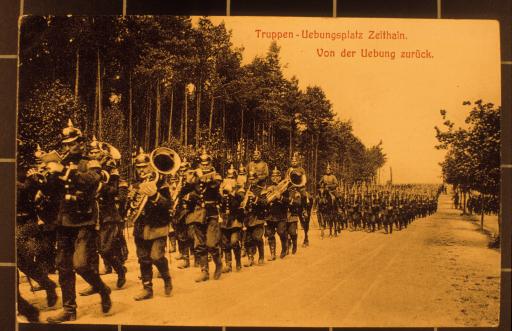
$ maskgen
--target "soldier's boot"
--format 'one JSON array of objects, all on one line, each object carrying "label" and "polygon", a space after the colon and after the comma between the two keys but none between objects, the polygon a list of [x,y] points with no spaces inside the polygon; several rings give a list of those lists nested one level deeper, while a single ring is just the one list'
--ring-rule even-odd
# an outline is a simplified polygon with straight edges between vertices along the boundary
[{"label": "soldier's boot", "polygon": [[292,238],[292,253],[293,255],[296,254],[297,250],[297,237],[293,237],[295,238]]},{"label": "soldier's boot", "polygon": [[107,286],[106,285],[102,291],[100,291],[101,302],[102,312],[105,314],[109,313],[111,309],[112,305],[111,298],[110,299],[111,289]]},{"label": "soldier's boot", "polygon": [[208,257],[207,252],[206,254],[200,257],[201,272],[199,276],[200,277],[197,277],[195,281],[198,282],[203,282],[209,280],[209,270]]},{"label": "soldier's boot", "polygon": [[215,254],[212,258],[215,264],[215,268],[214,272],[213,279],[216,280],[220,279],[223,269],[222,262],[222,260],[219,254]]},{"label": "soldier's boot", "polygon": [[143,282],[143,288],[140,293],[133,297],[135,301],[140,301],[150,299],[153,297],[153,290],[151,281],[145,281],[147,282]]},{"label": "soldier's boot", "polygon": [[254,265],[254,257],[253,252],[251,248],[250,248],[246,250],[247,254],[248,261],[243,265],[246,267],[250,267]]},{"label": "soldier's boot", "polygon": [[232,271],[232,256],[231,251],[226,251],[224,255],[225,255],[225,265],[222,270],[223,273],[228,273]]},{"label": "soldier's boot", "polygon": [[189,252],[187,248],[182,254],[182,257],[180,263],[177,267],[180,269],[185,269],[190,267],[190,261]]},{"label": "soldier's boot", "polygon": [[116,283],[116,287],[119,289],[123,287],[126,283],[126,276],[127,268],[124,266],[122,266],[122,267],[118,273],[118,278]]},{"label": "soldier's boot", "polygon": [[30,323],[40,323],[39,316],[40,313],[38,308],[31,304],[23,298],[18,294],[18,311],[21,315],[25,316]]},{"label": "soldier's boot", "polygon": [[180,263],[177,267],[180,269],[185,269],[190,267],[190,260],[188,256],[184,257],[180,262]]},{"label": "soldier's boot", "polygon": [[98,293],[92,286],[90,286],[85,289],[79,292],[79,295],[82,296],[89,296]]},{"label": "soldier's boot", "polygon": [[177,242],[176,233],[174,232],[168,234],[170,245],[169,249],[169,253],[175,253],[176,251]]},{"label": "soldier's boot", "polygon": [[[175,260],[179,260],[183,259],[184,251],[185,246],[181,240],[178,240],[177,245],[178,254],[175,256]],[[188,251],[188,248],[187,249]]]},{"label": "soldier's boot", "polygon": [[283,240],[282,238],[281,243],[281,249],[280,258],[283,259],[288,253],[287,254],[288,250],[287,240],[285,239]]},{"label": "soldier's boot", "polygon": [[51,324],[57,324],[69,321],[75,321],[76,319],[76,311],[74,310],[69,310],[63,309],[57,314],[53,316],[51,316],[47,318],[47,322]]},{"label": "soldier's boot", "polygon": [[309,235],[305,234],[305,238],[303,242],[303,246],[302,244],[303,247],[308,247],[309,245],[309,241],[308,236]]},{"label": "soldier's boot", "polygon": [[269,242],[270,252],[271,254],[269,258],[268,257],[268,261],[272,261],[276,260],[276,241],[274,240],[270,241]]},{"label": "soldier's boot", "polygon": [[173,288],[172,283],[172,279],[169,273],[169,271],[163,273],[164,289],[165,296],[170,296]]},{"label": "soldier's boot", "polygon": [[241,270],[242,269],[241,258],[241,251],[239,249],[235,249],[234,252],[235,257],[236,269],[237,272]]},{"label": "soldier's boot", "polygon": [[264,257],[264,243],[262,239],[257,245],[258,255],[258,265],[263,265],[265,260]]},{"label": "soldier's boot", "polygon": [[58,298],[55,287],[51,287],[46,290],[47,306],[50,307],[54,307],[57,302]]},{"label": "soldier's boot", "polygon": [[197,255],[198,254],[194,252],[194,267],[196,268],[200,268],[201,266],[201,260],[200,262],[201,258]]},{"label": "soldier's boot", "polygon": [[104,271],[99,274],[102,275],[111,274],[113,271],[112,267],[108,262],[104,261]]}]

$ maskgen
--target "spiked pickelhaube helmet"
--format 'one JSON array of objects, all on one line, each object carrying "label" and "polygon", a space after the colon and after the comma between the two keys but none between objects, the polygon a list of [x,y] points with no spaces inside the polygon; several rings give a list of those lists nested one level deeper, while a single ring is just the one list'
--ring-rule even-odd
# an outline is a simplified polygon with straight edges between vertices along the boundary
[{"label": "spiked pickelhaube helmet", "polygon": [[62,131],[62,143],[69,143],[77,140],[82,138],[82,133],[80,129],[74,127],[72,122],[69,118],[67,125]]},{"label": "spiked pickelhaube helmet", "polygon": [[89,152],[91,152],[95,153],[100,152],[100,144],[94,135],[93,136],[91,142],[89,144]]},{"label": "spiked pickelhaube helmet", "polygon": [[150,158],[148,154],[144,152],[143,148],[141,146],[139,149],[139,152],[135,158],[134,163],[135,167],[145,167],[149,165],[150,163]]},{"label": "spiked pickelhaube helmet", "polygon": [[277,165],[272,171],[271,176],[274,177],[281,176],[281,172],[280,171],[277,167]]},{"label": "spiked pickelhaube helmet", "polygon": [[237,174],[237,173],[232,163],[230,167],[227,171],[226,177],[229,178],[236,178]]},{"label": "spiked pickelhaube helmet", "polygon": [[239,175],[246,175],[247,173],[245,166],[242,164],[240,164],[238,171],[239,169]]},{"label": "spiked pickelhaube helmet", "polygon": [[203,166],[207,166],[211,164],[212,158],[207,152],[206,148],[207,147],[203,146],[201,152],[199,159],[200,159],[200,164]]}]

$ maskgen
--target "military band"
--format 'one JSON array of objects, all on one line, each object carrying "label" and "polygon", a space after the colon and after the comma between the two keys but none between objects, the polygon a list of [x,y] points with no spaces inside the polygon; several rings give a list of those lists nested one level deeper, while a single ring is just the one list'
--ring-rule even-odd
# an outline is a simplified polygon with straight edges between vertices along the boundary
[{"label": "military band", "polygon": [[[416,218],[422,218],[435,212],[440,191],[434,186],[407,186],[347,185],[336,178],[329,163],[319,182],[314,197],[306,191],[307,175],[296,153],[291,159],[289,168],[274,166],[272,173],[256,147],[249,163],[231,161],[224,177],[213,166],[212,157],[204,146],[197,158],[188,161],[169,148],[159,147],[148,154],[141,149],[132,162],[136,177],[129,182],[120,173],[121,155],[115,147],[94,137],[88,144],[80,131],[70,120],[62,135],[62,151],[43,152],[39,147],[35,153],[36,165],[18,178],[17,231],[19,269],[29,278],[36,281],[46,292],[48,307],[54,306],[57,301],[56,285],[48,276],[56,267],[62,293],[63,311],[47,319],[50,324],[76,320],[77,311],[75,279],[77,273],[91,286],[82,295],[99,294],[103,314],[111,312],[110,290],[99,276],[99,256],[117,273],[116,287],[120,289],[126,285],[128,247],[124,233],[125,227],[132,227],[142,289],[133,299],[139,301],[153,298],[153,265],[157,269],[163,282],[163,293],[169,297],[173,287],[166,253],[169,240],[169,254],[176,254],[179,269],[190,269],[192,257],[200,270],[196,283],[210,280],[210,258],[214,266],[213,279],[220,279],[222,273],[242,270],[242,266],[265,265],[265,237],[269,247],[269,262],[297,253],[298,229],[304,230],[304,248],[309,245],[309,225],[314,205],[322,237],[328,225],[330,236],[336,236],[346,229],[373,232],[383,229],[387,233],[404,229]],[[31,245],[35,241],[41,241],[43,245]],[[277,236],[281,244],[278,252]],[[245,249],[246,261],[242,263]]]}]

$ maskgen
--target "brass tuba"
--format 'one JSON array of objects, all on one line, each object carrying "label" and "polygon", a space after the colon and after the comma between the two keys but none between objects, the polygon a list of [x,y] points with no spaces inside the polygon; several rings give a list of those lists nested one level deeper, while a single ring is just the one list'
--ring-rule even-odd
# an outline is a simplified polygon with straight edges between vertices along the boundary
[{"label": "brass tuba", "polygon": [[[153,179],[150,174],[145,178],[145,182],[153,181],[156,184],[159,180],[161,176],[166,175],[174,174],[179,170],[181,163],[181,159],[175,151],[166,147],[158,147],[151,152],[149,157],[150,161],[149,162],[152,168],[157,172]],[[148,200],[148,196],[147,196],[135,191],[130,200],[129,207],[126,216],[127,221],[134,223],[136,222],[143,210]]]},{"label": "brass tuba", "polygon": [[166,175],[175,174],[179,170],[181,163],[181,159],[179,155],[173,150],[169,148],[165,147],[158,147],[151,152],[149,157],[150,161],[150,165],[161,175]]},{"label": "brass tuba", "polygon": [[307,178],[306,180],[306,175],[298,171],[293,169],[289,169],[286,175],[286,179],[284,180],[288,179],[291,185],[295,187],[304,187],[306,184]]},{"label": "brass tuba", "polygon": [[286,173],[286,177],[281,181],[272,189],[268,190],[266,197],[268,204],[274,200],[282,195],[290,186],[299,188],[305,186],[306,182],[306,178],[305,174],[301,174],[298,170],[291,169]]}]

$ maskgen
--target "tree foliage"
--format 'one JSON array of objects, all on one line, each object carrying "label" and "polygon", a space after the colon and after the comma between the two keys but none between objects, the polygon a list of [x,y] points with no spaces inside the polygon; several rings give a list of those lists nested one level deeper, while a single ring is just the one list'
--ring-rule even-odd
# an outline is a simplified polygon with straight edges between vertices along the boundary
[{"label": "tree foliage", "polygon": [[44,149],[54,149],[58,141],[57,136],[69,116],[73,117],[90,138],[94,133],[123,150],[125,167],[133,150],[143,147],[148,151],[160,145],[170,146],[187,158],[195,158],[201,145],[207,145],[219,169],[225,169],[228,163],[247,162],[253,149],[259,147],[270,166],[285,170],[293,153],[299,153],[312,184],[317,182],[329,161],[338,176],[347,184],[374,181],[377,170],[386,161],[381,145],[366,147],[354,134],[350,122],[337,120],[331,103],[320,86],[310,86],[301,90],[298,77],[284,78],[279,44],[271,42],[265,55],[253,58],[247,65],[242,65],[243,49],[232,45],[231,34],[222,22],[217,25],[205,17],[193,21],[190,17],[152,16],[104,17],[24,17],[21,27],[20,73],[20,138],[31,143],[40,142]]}]

